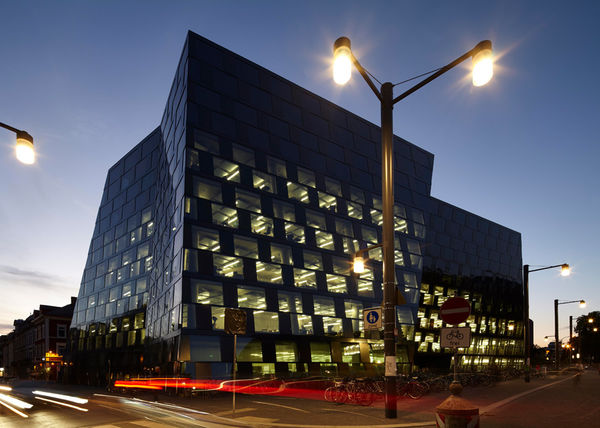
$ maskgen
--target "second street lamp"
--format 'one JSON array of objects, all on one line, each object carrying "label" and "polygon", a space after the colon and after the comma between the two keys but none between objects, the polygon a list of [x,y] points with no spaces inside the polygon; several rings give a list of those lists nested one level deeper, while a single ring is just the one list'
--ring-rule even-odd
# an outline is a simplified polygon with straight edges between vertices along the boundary
[{"label": "second street lamp", "polygon": [[0,123],[0,127],[4,128],[13,132],[16,133],[16,144],[15,151],[17,159],[21,162],[28,165],[35,163],[35,153],[33,143],[33,137],[27,132],[2,123]]},{"label": "second street lamp", "polygon": [[[558,324],[559,320],[558,313],[558,306],[562,304],[567,304],[578,303],[581,308],[585,308],[586,304],[585,300],[581,299],[582,300],[563,301],[559,301],[559,299],[555,299],[554,302],[555,329],[555,340],[558,344]],[[555,346],[556,350],[555,355],[555,369],[558,371],[560,367],[560,348],[557,346]]]},{"label": "second street lamp", "polygon": [[485,40],[479,43],[472,49],[447,65],[427,74],[432,74],[395,98],[393,92],[394,85],[390,82],[384,82],[378,90],[369,75],[352,53],[350,38],[340,37],[335,42],[333,48],[334,54],[333,77],[335,82],[342,85],[348,82],[351,76],[352,65],[354,65],[380,102],[381,118],[382,187],[383,223],[382,229],[383,269],[383,312],[385,368],[385,418],[397,418],[396,391],[396,348],[394,331],[396,319],[396,299],[401,300],[396,289],[394,263],[394,232],[393,209],[394,202],[393,175],[393,105],[469,58],[473,59],[473,84],[478,87],[488,82],[493,75],[492,50],[491,41]]}]

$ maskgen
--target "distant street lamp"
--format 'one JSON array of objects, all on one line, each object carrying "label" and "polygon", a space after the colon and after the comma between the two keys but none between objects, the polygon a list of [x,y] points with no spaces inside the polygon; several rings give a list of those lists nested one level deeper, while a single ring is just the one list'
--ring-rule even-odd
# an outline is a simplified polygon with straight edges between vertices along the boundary
[{"label": "distant street lamp", "polygon": [[[449,64],[430,73],[425,73],[431,75],[396,97],[393,96],[393,84],[389,82],[382,83],[380,91],[375,85],[367,72],[352,53],[350,38],[340,37],[334,43],[333,80],[341,86],[350,81],[353,64],[380,102],[381,118],[382,166],[382,214],[383,220],[382,233],[383,241],[381,245],[383,249],[383,286],[384,302],[383,309],[385,369],[385,418],[397,418],[396,391],[396,347],[394,334],[396,313],[395,302],[397,294],[395,282],[394,259],[394,232],[393,209],[394,200],[393,177],[393,105],[469,58],[473,60],[473,84],[479,87],[489,81],[493,74],[492,49],[491,41],[485,40],[479,43],[472,49]],[[360,261],[356,264],[360,266]]]},{"label": "distant street lamp", "polygon": [[[557,299],[555,299],[554,302],[555,329],[555,340],[558,345],[558,306],[564,304],[578,303],[581,308],[585,308],[586,304],[585,300],[581,300],[565,301],[561,302]],[[560,348],[556,345],[555,362],[555,369],[558,371],[560,367]]]},{"label": "distant street lamp", "polygon": [[16,156],[19,161],[25,164],[33,164],[35,161],[35,154],[33,144],[33,137],[25,131],[21,130],[15,128],[0,122],[0,127],[4,128],[16,133]]},{"label": "distant street lamp", "polygon": [[570,273],[570,266],[566,263],[555,265],[529,270],[530,265],[527,264],[523,266],[523,332],[525,356],[525,364],[526,368],[525,373],[525,382],[530,382],[531,351],[530,342],[531,340],[529,328],[529,273],[561,267],[561,276],[568,276]]}]

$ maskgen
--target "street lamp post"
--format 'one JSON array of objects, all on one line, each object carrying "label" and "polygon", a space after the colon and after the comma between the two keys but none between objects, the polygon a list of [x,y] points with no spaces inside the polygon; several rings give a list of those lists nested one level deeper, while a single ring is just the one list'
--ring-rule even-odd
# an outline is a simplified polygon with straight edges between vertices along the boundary
[{"label": "street lamp post", "polygon": [[558,306],[564,304],[579,303],[580,307],[583,308],[587,305],[584,300],[580,300],[566,301],[560,302],[559,299],[554,299],[554,307],[555,329],[555,338],[556,344],[555,349],[556,347],[555,358],[555,369],[558,371],[560,368],[560,349],[558,346]]},{"label": "street lamp post", "polygon": [[0,122],[0,127],[4,128],[13,132],[16,133],[16,156],[19,161],[25,164],[33,164],[35,161],[35,154],[33,144],[33,138],[30,134],[25,131],[21,130]]},{"label": "street lamp post", "polygon": [[469,58],[473,58],[473,85],[480,86],[486,84],[493,76],[492,51],[491,41],[485,40],[463,55],[435,72],[398,96],[394,98],[392,82],[384,82],[379,91],[369,76],[369,75],[352,53],[350,39],[346,37],[339,37],[334,44],[334,55],[333,76],[335,83],[346,84],[351,76],[352,65],[354,65],[380,102],[381,118],[382,185],[383,221],[382,231],[383,265],[383,310],[385,369],[385,418],[397,418],[396,393],[396,348],[394,331],[396,314],[395,307],[397,292],[395,284],[394,259],[394,233],[393,210],[394,199],[393,178],[393,106],[398,102],[456,66]]},{"label": "street lamp post", "polygon": [[523,332],[525,356],[525,382],[530,382],[531,349],[530,345],[531,337],[531,333],[529,330],[529,273],[561,267],[561,276],[568,276],[570,273],[570,266],[566,263],[555,265],[530,270],[530,266],[526,263],[523,267]]}]

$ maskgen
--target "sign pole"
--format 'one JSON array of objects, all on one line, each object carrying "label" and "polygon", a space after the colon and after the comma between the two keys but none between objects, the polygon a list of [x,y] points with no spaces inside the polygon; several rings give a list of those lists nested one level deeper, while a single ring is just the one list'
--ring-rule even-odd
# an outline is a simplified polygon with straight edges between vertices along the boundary
[{"label": "sign pole", "polygon": [[234,345],[233,366],[233,415],[235,415],[236,400],[236,365],[237,343],[237,334],[234,334]]}]

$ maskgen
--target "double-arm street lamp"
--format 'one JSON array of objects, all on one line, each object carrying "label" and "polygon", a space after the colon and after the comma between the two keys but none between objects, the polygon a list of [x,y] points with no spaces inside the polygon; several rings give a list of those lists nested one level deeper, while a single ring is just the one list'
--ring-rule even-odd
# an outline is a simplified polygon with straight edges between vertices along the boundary
[{"label": "double-arm street lamp", "polygon": [[486,84],[493,76],[492,48],[491,41],[485,40],[479,43],[471,50],[445,66],[434,71],[431,75],[396,97],[393,94],[393,83],[384,82],[378,90],[367,72],[352,53],[350,40],[346,37],[339,37],[334,44],[334,54],[333,77],[335,82],[342,85],[348,82],[351,76],[351,70],[354,65],[380,102],[381,117],[382,167],[382,186],[383,220],[382,233],[383,241],[381,245],[383,249],[383,292],[384,296],[383,313],[385,368],[385,417],[390,418],[397,418],[396,393],[396,355],[394,330],[396,317],[395,302],[397,294],[395,282],[394,260],[393,181],[393,105],[469,58],[473,59],[473,85],[480,86]]},{"label": "double-arm street lamp", "polygon": [[35,161],[35,154],[33,146],[33,137],[25,131],[17,129],[13,127],[6,124],[0,122],[0,127],[4,128],[13,132],[16,133],[16,156],[19,161],[25,164],[33,164]]},{"label": "double-arm street lamp", "polygon": [[560,348],[558,345],[558,319],[559,321],[558,314],[558,306],[564,304],[578,303],[581,308],[585,308],[586,304],[585,300],[562,301],[562,302],[555,298],[554,302],[554,306],[555,328],[556,351],[555,356],[556,356],[555,365],[555,369],[558,371],[560,368]]},{"label": "double-arm street lamp", "polygon": [[523,266],[523,332],[525,356],[525,365],[526,369],[525,374],[525,382],[529,382],[530,380],[531,350],[530,344],[531,338],[531,333],[529,330],[529,273],[534,272],[556,268],[561,268],[561,275],[566,276],[570,275],[570,266],[566,263],[533,269],[530,269],[530,265],[527,264]]}]

